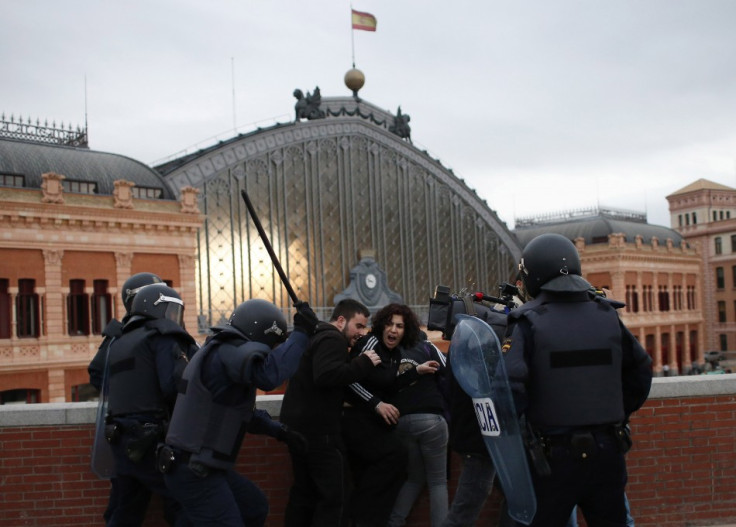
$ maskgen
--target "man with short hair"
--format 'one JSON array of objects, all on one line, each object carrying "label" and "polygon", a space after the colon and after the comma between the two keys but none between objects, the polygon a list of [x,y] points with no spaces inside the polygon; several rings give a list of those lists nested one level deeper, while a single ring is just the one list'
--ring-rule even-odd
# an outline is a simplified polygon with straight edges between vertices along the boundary
[{"label": "man with short hair", "polygon": [[285,526],[341,527],[346,520],[347,492],[348,485],[346,451],[342,438],[340,425],[345,387],[366,377],[380,360],[375,352],[368,352],[349,362],[348,351],[365,333],[370,313],[364,305],[352,299],[344,299],[335,306],[329,322],[319,323],[296,373],[290,380],[283,400],[280,419],[285,425],[305,436],[308,443],[305,452],[290,447],[294,480],[290,493],[285,515]]}]

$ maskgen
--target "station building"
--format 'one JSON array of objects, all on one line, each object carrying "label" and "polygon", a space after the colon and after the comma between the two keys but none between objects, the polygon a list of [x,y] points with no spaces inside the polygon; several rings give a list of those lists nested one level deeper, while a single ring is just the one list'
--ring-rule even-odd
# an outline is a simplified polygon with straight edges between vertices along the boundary
[{"label": "station building", "polygon": [[627,304],[620,311],[621,318],[652,357],[655,376],[695,373],[704,370],[707,332],[704,320],[702,274],[703,262],[697,248],[688,244],[686,238],[674,229],[647,223],[645,214],[630,211],[600,208],[590,208],[536,217],[517,219],[515,233],[523,246],[537,235],[548,232],[561,234],[575,243],[581,258],[583,275],[594,287],[608,289],[608,296]]},{"label": "station building", "polygon": [[703,306],[705,320],[706,346],[708,350],[717,351],[736,350],[736,189],[704,179],[699,179],[667,196],[672,227],[691,245],[699,247],[702,260]]},{"label": "station building", "polygon": [[180,293],[185,303],[186,326],[196,328],[195,288],[196,234],[204,218],[199,214],[196,189],[178,189],[178,200],[163,178],[148,166],[127,157],[89,150],[85,132],[4,120],[0,124],[0,400],[1,404],[77,401],[96,396],[89,385],[87,366],[102,340],[101,333],[111,318],[121,319],[125,312],[121,296],[122,283],[135,272],[155,272]]}]

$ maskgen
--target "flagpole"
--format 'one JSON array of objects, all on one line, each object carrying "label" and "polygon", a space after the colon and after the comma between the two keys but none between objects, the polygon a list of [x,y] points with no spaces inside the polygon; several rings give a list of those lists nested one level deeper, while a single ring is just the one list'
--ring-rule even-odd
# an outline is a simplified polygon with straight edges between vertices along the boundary
[{"label": "flagpole", "polygon": [[355,68],[355,63],[354,42],[354,31],[352,15],[353,11],[352,2],[350,5],[351,12],[350,10],[351,18],[350,17],[351,32],[351,39],[352,59],[352,67]]}]

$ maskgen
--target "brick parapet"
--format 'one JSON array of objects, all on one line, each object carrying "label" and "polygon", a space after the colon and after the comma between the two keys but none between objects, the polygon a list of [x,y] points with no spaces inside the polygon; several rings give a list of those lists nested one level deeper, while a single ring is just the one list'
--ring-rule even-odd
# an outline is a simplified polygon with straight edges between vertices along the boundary
[{"label": "brick parapet", "polygon": [[[649,400],[632,419],[634,447],[628,455],[629,483],[627,489],[637,526],[674,526],[736,523],[736,374],[655,379]],[[3,480],[4,498],[0,504],[0,526],[35,525],[97,525],[107,501],[108,483],[95,477],[89,469],[89,456],[96,410],[96,403],[52,403],[23,406],[17,405],[0,407],[0,472]],[[288,451],[282,443],[262,436],[247,436],[238,463],[238,470],[252,478],[269,496],[272,511],[267,526],[281,525],[291,477]],[[416,505],[408,526],[429,525],[426,492]],[[278,417],[281,395],[264,395],[258,397],[258,406]],[[481,516],[494,519],[498,513],[499,493],[495,490]],[[160,504],[156,501],[149,512],[147,526],[165,525],[160,513]],[[450,493],[454,491],[460,467],[458,456],[452,455]]]}]

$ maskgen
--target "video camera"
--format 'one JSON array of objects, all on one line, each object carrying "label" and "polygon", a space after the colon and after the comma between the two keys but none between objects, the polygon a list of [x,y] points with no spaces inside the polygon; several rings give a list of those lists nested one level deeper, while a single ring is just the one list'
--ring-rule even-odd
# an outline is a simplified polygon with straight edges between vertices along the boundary
[{"label": "video camera", "polygon": [[[434,296],[430,301],[427,329],[442,331],[442,339],[451,340],[456,324],[456,314],[466,314],[475,316],[488,323],[495,330],[505,327],[505,315],[515,306],[514,297],[519,295],[518,288],[504,281],[499,287],[500,297],[490,296],[480,292],[470,293],[451,294],[449,287],[440,285],[436,286]],[[501,311],[495,307],[499,304],[504,307]]]}]

